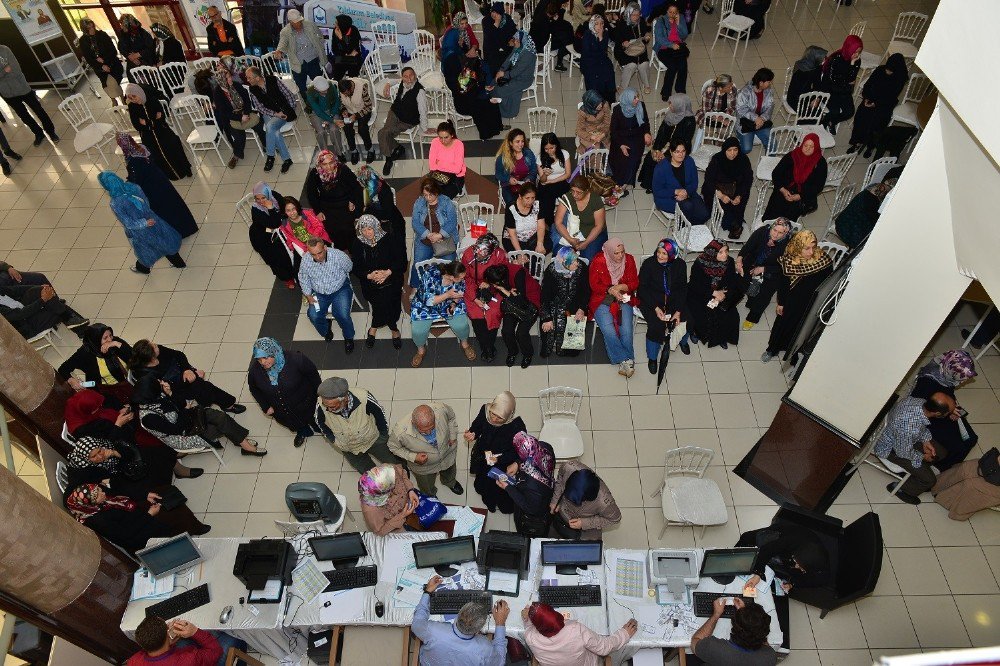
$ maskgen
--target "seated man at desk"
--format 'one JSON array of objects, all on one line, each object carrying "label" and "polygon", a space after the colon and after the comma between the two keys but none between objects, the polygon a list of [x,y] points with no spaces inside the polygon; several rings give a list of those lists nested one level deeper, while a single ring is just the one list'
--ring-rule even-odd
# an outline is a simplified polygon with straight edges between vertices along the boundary
[{"label": "seated man at desk", "polygon": [[725,610],[728,597],[719,597],[714,603],[713,613],[692,637],[691,647],[694,657],[688,657],[688,664],[706,664],[710,666],[774,666],[777,662],[777,654],[767,643],[771,618],[758,604],[745,605],[742,599],[737,597],[732,600],[736,610],[733,616],[730,637],[726,640],[712,636],[718,621]]},{"label": "seated man at desk", "polygon": [[225,666],[227,653],[231,647],[246,651],[246,643],[223,632],[210,632],[200,629],[190,622],[180,619],[168,623],[161,618],[153,616],[145,618],[136,628],[135,641],[142,649],[128,659],[126,666]]},{"label": "seated man at desk", "polygon": [[485,626],[490,610],[487,606],[469,602],[462,607],[453,623],[430,621],[430,596],[443,580],[440,576],[433,576],[425,586],[424,593],[413,615],[412,632],[424,643],[420,650],[419,662],[420,666],[504,666],[507,656],[506,623],[510,610],[506,601],[500,600],[493,605],[492,614],[496,627],[493,640],[479,634]]}]

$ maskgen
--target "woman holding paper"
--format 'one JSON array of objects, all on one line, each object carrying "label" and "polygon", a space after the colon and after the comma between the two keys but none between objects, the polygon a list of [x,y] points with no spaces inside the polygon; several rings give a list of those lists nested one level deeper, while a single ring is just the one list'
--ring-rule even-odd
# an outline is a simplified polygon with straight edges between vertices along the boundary
[{"label": "woman holding paper", "polygon": [[358,487],[362,513],[369,530],[379,536],[384,536],[391,533],[404,531],[407,518],[415,512],[419,499],[417,492],[401,465],[382,464],[367,471],[359,478]]},{"label": "woman holding paper", "polygon": [[498,486],[488,473],[494,467],[505,473],[519,459],[513,443],[515,435],[526,430],[523,420],[515,415],[516,403],[514,396],[508,391],[504,391],[483,407],[464,435],[466,442],[473,444],[470,461],[470,473],[475,476],[474,487],[481,497],[487,509],[492,512],[499,509],[501,513],[514,513],[515,503],[504,489]]},{"label": "woman holding paper", "polygon": [[554,485],[555,454],[551,446],[522,431],[513,436],[513,445],[519,459],[507,468],[505,476],[498,477],[495,482],[498,487],[506,491],[515,504],[514,521],[518,532],[529,537],[546,537],[548,530],[548,505],[551,499]]}]

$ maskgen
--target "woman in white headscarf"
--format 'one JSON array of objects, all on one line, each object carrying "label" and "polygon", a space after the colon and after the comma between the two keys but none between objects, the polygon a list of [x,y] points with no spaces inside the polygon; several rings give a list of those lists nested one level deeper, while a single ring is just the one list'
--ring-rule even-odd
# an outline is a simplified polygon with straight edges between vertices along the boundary
[{"label": "woman in white headscarf", "polygon": [[407,260],[404,244],[399,242],[384,230],[380,220],[373,215],[364,214],[355,222],[356,236],[351,252],[353,263],[352,271],[360,281],[362,293],[371,306],[372,318],[365,345],[370,348],[374,346],[377,330],[384,326],[390,328],[394,349],[401,349],[401,338],[397,323],[401,314],[401,295]]}]

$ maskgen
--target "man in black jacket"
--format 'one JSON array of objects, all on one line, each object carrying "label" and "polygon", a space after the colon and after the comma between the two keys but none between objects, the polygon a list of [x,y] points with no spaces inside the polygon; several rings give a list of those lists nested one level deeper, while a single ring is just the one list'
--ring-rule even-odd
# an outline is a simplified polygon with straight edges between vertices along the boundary
[{"label": "man in black jacket", "polygon": [[0,312],[25,338],[29,339],[50,328],[56,327],[60,323],[64,323],[69,327],[82,332],[81,326],[89,322],[68,306],[65,301],[59,298],[50,284],[41,286],[21,285],[0,287]]},{"label": "man in black jacket", "polygon": [[234,56],[241,56],[245,54],[244,49],[234,24],[224,19],[219,9],[214,6],[209,6],[207,13],[210,23],[206,27],[207,33],[208,47],[213,57]]},{"label": "man in black jacket", "polygon": [[257,110],[262,116],[266,141],[265,151],[267,155],[263,171],[268,172],[273,168],[275,151],[279,153],[283,160],[280,173],[286,173],[292,164],[290,154],[281,131],[285,124],[294,122],[297,116],[295,110],[297,100],[290,90],[279,80],[271,75],[263,75],[257,67],[249,67],[245,72],[244,78],[250,87],[250,92]]},{"label": "man in black jacket", "polygon": [[394,161],[404,155],[404,148],[395,140],[398,135],[416,126],[424,130],[428,128],[426,94],[423,87],[418,81],[415,71],[407,66],[401,73],[401,81],[394,86],[388,82],[385,86],[383,96],[392,97],[393,101],[384,124],[377,137],[380,150],[385,160],[383,175],[389,176]]}]

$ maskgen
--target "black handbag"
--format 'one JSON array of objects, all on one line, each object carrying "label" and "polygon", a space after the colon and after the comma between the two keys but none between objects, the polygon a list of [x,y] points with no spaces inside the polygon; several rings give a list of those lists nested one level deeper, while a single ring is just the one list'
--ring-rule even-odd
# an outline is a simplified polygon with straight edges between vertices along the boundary
[{"label": "black handbag", "polygon": [[543,538],[548,536],[550,526],[552,519],[552,514],[547,512],[542,515],[531,515],[518,510],[514,513],[514,521],[516,526],[517,532],[530,538]]},{"label": "black handbag", "polygon": [[581,538],[582,530],[570,527],[567,521],[558,513],[552,515],[551,527],[560,538],[577,540]]},{"label": "black handbag", "polygon": [[997,447],[993,447],[980,458],[978,465],[978,472],[980,476],[990,484],[1000,486],[1000,452]]},{"label": "black handbag", "polygon": [[148,473],[148,469],[146,464],[142,459],[138,447],[130,442],[122,441],[115,442],[115,448],[121,455],[119,467],[120,472],[127,480],[135,482],[144,479]]},{"label": "black handbag", "polygon": [[503,298],[500,305],[503,316],[510,316],[523,323],[532,323],[538,315],[538,308],[523,295],[519,293],[514,292]]}]

